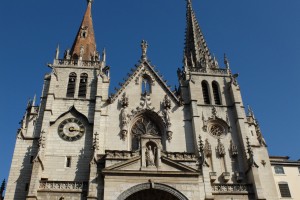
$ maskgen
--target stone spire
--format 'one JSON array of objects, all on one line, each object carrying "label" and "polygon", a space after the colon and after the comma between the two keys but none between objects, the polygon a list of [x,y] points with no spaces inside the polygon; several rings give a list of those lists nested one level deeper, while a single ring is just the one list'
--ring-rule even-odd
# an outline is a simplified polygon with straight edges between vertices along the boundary
[{"label": "stone spire", "polygon": [[95,53],[99,54],[98,53],[96,49],[96,45],[94,32],[92,16],[91,10],[92,8],[92,0],[87,0],[88,3],[87,8],[80,27],[79,28],[78,32],[72,47],[71,52],[71,58],[73,59],[92,60],[92,58],[96,57]]},{"label": "stone spire", "polygon": [[185,67],[189,67],[190,68],[194,67],[199,68],[204,68],[213,67],[212,62],[212,58],[208,48],[205,40],[198,23],[194,12],[192,6],[191,0],[187,0],[187,4],[186,23],[187,23],[186,27],[185,48],[184,53]]}]

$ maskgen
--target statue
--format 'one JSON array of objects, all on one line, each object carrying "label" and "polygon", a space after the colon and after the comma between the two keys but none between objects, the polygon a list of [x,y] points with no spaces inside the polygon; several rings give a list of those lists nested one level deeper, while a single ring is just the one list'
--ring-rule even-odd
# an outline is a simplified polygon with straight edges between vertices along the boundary
[{"label": "statue", "polygon": [[144,40],[143,39],[141,43],[142,51],[142,58],[141,56],[142,60],[147,60],[147,53],[148,43]]},{"label": "statue", "polygon": [[64,57],[67,61],[68,60],[71,58],[70,53],[70,49],[68,49],[65,51]]},{"label": "statue", "polygon": [[149,146],[148,144],[148,148],[146,148],[146,165],[147,167],[152,166],[156,166],[155,163],[155,156],[154,156],[156,152],[156,147],[154,147],[153,151],[150,144]]},{"label": "statue", "polygon": [[84,51],[84,47],[82,45],[80,48],[80,56],[82,59]]}]

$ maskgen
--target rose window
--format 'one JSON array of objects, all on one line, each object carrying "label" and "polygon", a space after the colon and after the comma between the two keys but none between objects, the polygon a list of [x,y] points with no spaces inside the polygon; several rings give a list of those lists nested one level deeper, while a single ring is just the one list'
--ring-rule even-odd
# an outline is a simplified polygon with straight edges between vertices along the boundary
[{"label": "rose window", "polygon": [[210,126],[210,130],[209,131],[212,136],[220,138],[218,137],[220,137],[225,134],[225,130],[224,127],[218,124],[213,124]]}]

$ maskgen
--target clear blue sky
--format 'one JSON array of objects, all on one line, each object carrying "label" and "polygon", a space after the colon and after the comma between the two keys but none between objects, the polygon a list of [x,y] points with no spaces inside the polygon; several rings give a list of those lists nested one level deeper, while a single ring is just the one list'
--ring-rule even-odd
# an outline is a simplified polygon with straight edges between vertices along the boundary
[{"label": "clear blue sky", "polygon": [[[241,89],[245,105],[250,104],[254,110],[259,121],[271,155],[289,155],[293,159],[300,159],[299,146],[300,136],[298,123],[300,111],[299,107],[300,99],[299,86],[300,62],[300,0],[254,0],[250,1],[232,0],[194,0],[193,4],[195,12],[211,52],[218,58],[219,64],[223,64],[223,52],[228,55],[232,72],[241,74],[238,79]],[[86,0],[45,0],[41,1],[31,0],[1,1],[0,12],[1,27],[0,36],[0,62],[1,70],[0,89],[1,93],[0,104],[2,108],[0,114],[0,179],[7,178],[15,142],[16,132],[19,127],[18,123],[23,116],[28,99],[36,93],[40,98],[44,74],[51,71],[46,67],[46,63],[52,62],[56,46],[60,44],[62,54],[65,49],[71,46],[79,26],[86,7]],[[186,2],[181,0],[95,0],[93,7],[93,18],[98,50],[107,49],[107,64],[111,66],[111,90],[115,87],[138,61],[141,55],[140,42],[143,38],[149,42],[148,57],[173,87],[177,82],[176,69],[182,66],[184,39]]]}]

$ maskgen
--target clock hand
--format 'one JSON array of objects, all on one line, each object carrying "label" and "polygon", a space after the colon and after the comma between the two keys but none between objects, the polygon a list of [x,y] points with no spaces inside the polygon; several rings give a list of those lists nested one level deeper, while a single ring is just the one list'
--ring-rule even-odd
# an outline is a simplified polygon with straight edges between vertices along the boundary
[{"label": "clock hand", "polygon": [[79,132],[80,130],[73,128],[75,127],[70,127],[69,130],[71,132],[75,132],[73,131]]}]

